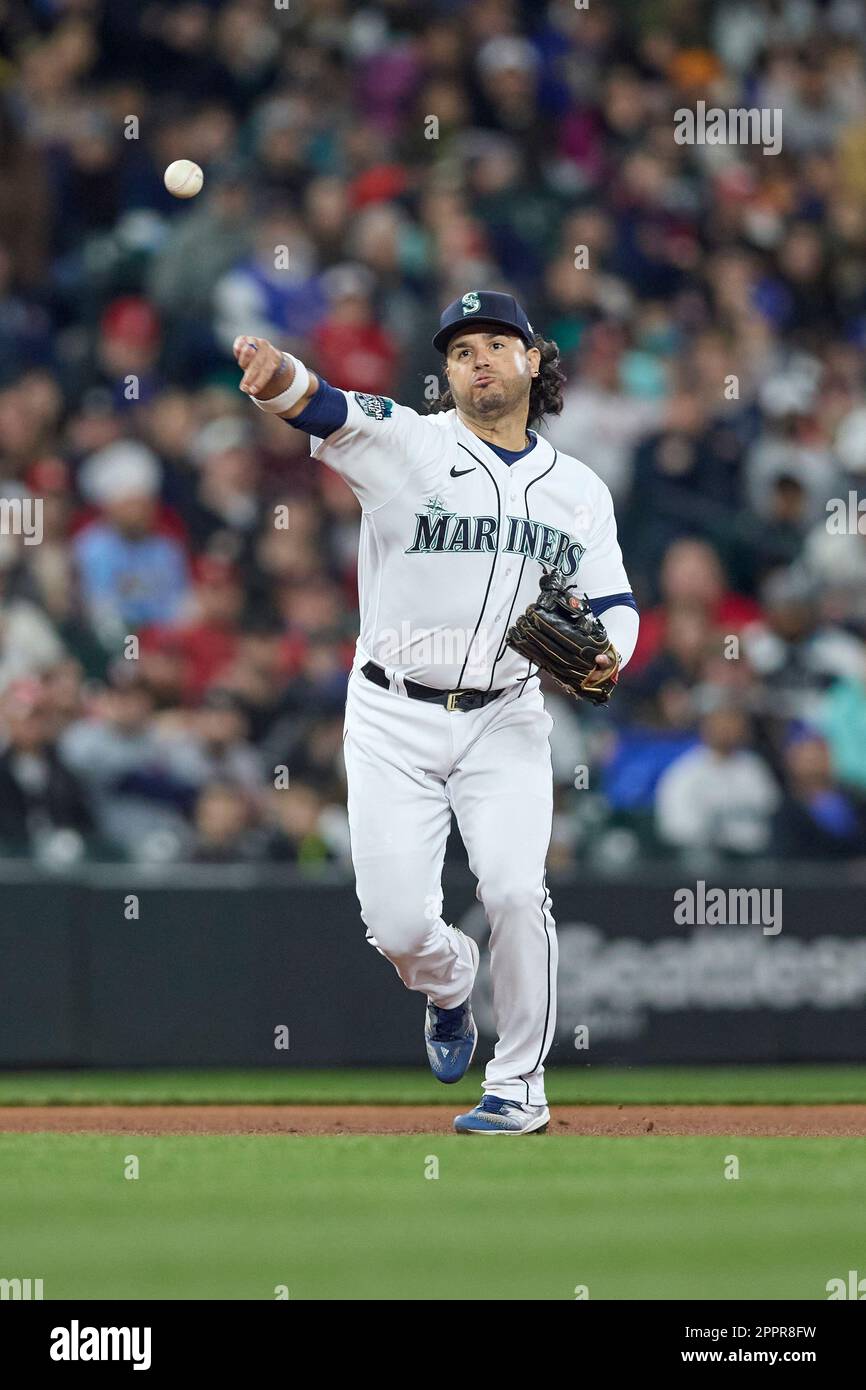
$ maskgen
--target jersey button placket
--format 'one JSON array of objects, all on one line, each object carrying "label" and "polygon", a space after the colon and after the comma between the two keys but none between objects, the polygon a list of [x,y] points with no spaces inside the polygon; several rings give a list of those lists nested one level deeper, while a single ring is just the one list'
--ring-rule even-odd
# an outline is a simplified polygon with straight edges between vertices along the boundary
[{"label": "jersey button placket", "polygon": [[[508,501],[513,504],[517,498],[517,491],[512,487],[508,494]],[[513,572],[512,567],[509,566],[504,573],[504,577],[507,578],[511,576]],[[500,621],[503,615],[501,613],[496,620]]]}]

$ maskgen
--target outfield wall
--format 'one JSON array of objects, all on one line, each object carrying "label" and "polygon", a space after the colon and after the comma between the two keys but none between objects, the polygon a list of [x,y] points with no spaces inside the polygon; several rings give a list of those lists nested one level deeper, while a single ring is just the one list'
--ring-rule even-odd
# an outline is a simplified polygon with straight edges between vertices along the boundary
[{"label": "outfield wall", "polygon": [[[419,1063],[421,1002],[402,988],[390,964],[366,943],[352,884],[339,876],[310,881],[289,870],[202,867],[165,870],[96,865],[54,874],[8,863],[0,865],[0,1066],[314,1066]],[[831,872],[767,866],[708,878],[705,888],[661,870],[635,878],[550,879],[560,946],[559,1013],[551,1063],[866,1061],[866,918],[863,889],[838,883]],[[470,876],[453,872],[445,881],[446,918],[484,942],[487,928]],[[493,1018],[485,951],[474,1000],[482,1034],[481,1055],[489,1052]],[[717,924],[712,888],[725,890],[721,914],[753,920]],[[764,898],[731,896],[731,888],[765,888]]]}]

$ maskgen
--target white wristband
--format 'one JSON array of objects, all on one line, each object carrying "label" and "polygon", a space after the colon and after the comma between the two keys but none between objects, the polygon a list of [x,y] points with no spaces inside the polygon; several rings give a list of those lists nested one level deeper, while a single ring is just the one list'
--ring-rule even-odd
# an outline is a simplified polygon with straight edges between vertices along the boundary
[{"label": "white wristband", "polygon": [[283,353],[283,358],[294,365],[294,375],[291,383],[288,388],[278,395],[269,399],[260,399],[254,396],[249,397],[257,407],[266,412],[280,414],[292,408],[307,391],[310,383],[309,373],[305,365],[298,359],[288,353]]}]

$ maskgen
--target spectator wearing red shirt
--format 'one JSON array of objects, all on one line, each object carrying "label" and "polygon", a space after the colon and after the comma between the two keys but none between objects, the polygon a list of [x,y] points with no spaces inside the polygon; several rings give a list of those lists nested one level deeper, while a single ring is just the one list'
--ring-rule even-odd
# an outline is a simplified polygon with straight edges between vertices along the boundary
[{"label": "spectator wearing red shirt", "polygon": [[685,538],[674,542],[665,553],[660,575],[661,603],[652,610],[642,610],[639,639],[629,667],[636,672],[644,668],[660,651],[664,643],[668,612],[675,608],[695,608],[704,612],[708,629],[715,629],[726,635],[739,634],[746,625],[761,617],[759,606],[754,600],[729,589],[721,562],[709,543],[696,538]]},{"label": "spectator wearing red shirt", "polygon": [[322,276],[322,284],[329,301],[329,309],[324,320],[312,333],[317,370],[329,383],[341,389],[388,395],[395,391],[395,375],[398,355],[396,345],[388,332],[375,321],[371,305],[373,278],[365,266],[346,264],[334,267]]}]

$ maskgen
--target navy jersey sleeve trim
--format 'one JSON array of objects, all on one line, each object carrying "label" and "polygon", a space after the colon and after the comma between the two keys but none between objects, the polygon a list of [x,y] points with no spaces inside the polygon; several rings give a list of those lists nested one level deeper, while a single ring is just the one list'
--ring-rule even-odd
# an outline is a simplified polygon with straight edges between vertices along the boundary
[{"label": "navy jersey sleeve trim", "polygon": [[318,388],[303,411],[295,417],[287,420],[287,424],[322,439],[333,433],[345,424],[348,414],[348,404],[344,393],[320,378]]},{"label": "navy jersey sleeve trim", "polygon": [[638,611],[636,602],[631,591],[623,593],[597,598],[590,598],[589,603],[592,611],[596,618],[600,618],[605,611],[616,606],[626,606]]}]

